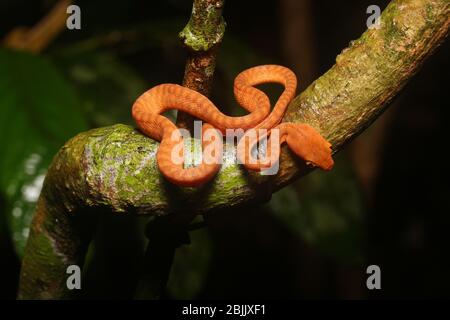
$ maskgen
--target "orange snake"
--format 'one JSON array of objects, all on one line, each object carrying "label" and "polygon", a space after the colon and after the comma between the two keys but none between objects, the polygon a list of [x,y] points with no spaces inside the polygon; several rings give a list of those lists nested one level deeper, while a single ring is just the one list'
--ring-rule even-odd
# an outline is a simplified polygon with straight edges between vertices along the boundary
[{"label": "orange snake", "polygon": [[[238,143],[237,152],[237,157],[245,167],[251,170],[262,170],[269,167],[267,158],[279,160],[279,147],[282,143],[286,142],[291,150],[306,162],[325,170],[330,170],[334,164],[331,154],[331,144],[327,141],[313,128],[306,124],[280,123],[288,104],[294,98],[297,82],[296,76],[290,69],[276,65],[262,65],[245,70],[238,75],[234,82],[234,94],[238,103],[249,112],[246,116],[233,117],[223,114],[208,98],[197,92],[176,84],[162,84],[154,87],[143,94],[137,99],[132,108],[132,115],[139,129],[148,136],[161,142],[157,154],[157,161],[159,169],[168,180],[176,185],[196,187],[212,179],[221,167],[222,145],[215,143],[223,139],[222,134],[225,134],[227,129],[243,129],[246,133]],[[175,124],[161,114],[170,109],[176,109],[190,114],[204,121],[202,132],[202,145],[204,150],[209,147],[216,147],[212,161],[203,161],[197,166],[188,168],[184,167],[183,161],[174,163],[171,157],[175,147],[183,142],[183,138]],[[264,83],[281,83],[285,88],[271,112],[269,100],[265,93],[254,87]],[[263,136],[269,136],[267,143],[269,150],[265,161],[254,159],[249,151]],[[267,129],[267,134],[258,135],[257,141],[247,139],[249,129]],[[270,133],[275,129],[279,130],[279,141],[275,142],[276,150],[271,152],[272,139]],[[213,132],[212,136],[207,139],[204,132]],[[178,154],[184,160],[183,147]],[[214,128],[218,130],[206,130]]]}]

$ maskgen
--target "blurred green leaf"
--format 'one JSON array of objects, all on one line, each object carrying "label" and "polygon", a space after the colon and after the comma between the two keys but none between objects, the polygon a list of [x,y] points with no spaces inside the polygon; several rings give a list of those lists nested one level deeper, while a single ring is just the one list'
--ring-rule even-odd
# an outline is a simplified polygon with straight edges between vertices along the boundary
[{"label": "blurred green leaf", "polygon": [[80,101],[74,91],[57,69],[45,58],[26,53],[6,50],[0,50],[0,141],[2,148],[2,157],[0,157],[0,191],[6,199],[6,212],[10,229],[18,254],[22,253],[27,236],[32,215],[45,175],[46,170],[53,156],[65,141],[88,127],[80,108]]},{"label": "blurred green leaf", "polygon": [[[155,19],[146,23],[129,26],[123,29],[97,35],[65,46],[54,48],[51,53],[53,59],[64,73],[76,86],[79,93],[83,100],[83,105],[92,116],[94,126],[101,126],[119,122],[132,124],[129,109],[136,98],[146,90],[158,84],[165,82],[180,83],[182,79],[185,60],[187,51],[181,47],[178,37],[178,33],[187,21],[183,19],[174,18],[167,20],[161,20]],[[233,82],[238,73],[252,66],[272,62],[269,58],[251,47],[234,34],[227,34],[220,48],[213,89],[214,101],[223,108],[225,112],[230,112],[235,115],[244,115],[247,111],[238,105],[233,96]],[[269,86],[263,90],[273,99],[279,96],[280,88]],[[175,112],[168,115],[175,116]]]},{"label": "blurred green leaf", "polygon": [[86,113],[88,113],[93,126],[104,126],[113,124],[118,122],[130,124],[134,124],[131,117],[131,107],[134,102],[147,88],[144,81],[130,68],[124,64],[111,53],[99,53],[93,52],[82,54],[77,54],[71,55],[66,53],[64,56],[55,57],[55,61],[60,68],[71,81],[75,87],[82,101],[82,105]]},{"label": "blurred green leaf", "polygon": [[[174,72],[173,60],[181,58],[183,62],[180,66],[184,65],[184,55],[177,56],[185,51],[181,50],[177,34],[182,27],[179,18],[169,20],[155,20],[148,23],[131,26],[123,29],[94,36],[53,50],[51,54],[52,58],[59,67],[76,87],[83,102],[83,107],[91,116],[93,126],[104,126],[119,122],[134,125],[131,115],[131,106],[140,95],[153,86],[165,82],[181,82],[181,77],[175,81],[173,75],[177,73],[182,77],[183,69],[178,69]],[[165,116],[175,118],[176,111],[171,110]],[[137,66],[132,64],[138,62]]]},{"label": "blurred green leaf", "polygon": [[360,261],[363,257],[363,221],[365,211],[361,193],[351,167],[344,157],[340,154],[332,171],[327,173],[317,170],[306,176],[299,181],[285,188],[274,194],[268,206],[274,216],[281,220],[292,232],[299,235],[308,243],[317,247],[322,251],[338,259],[349,261]]}]

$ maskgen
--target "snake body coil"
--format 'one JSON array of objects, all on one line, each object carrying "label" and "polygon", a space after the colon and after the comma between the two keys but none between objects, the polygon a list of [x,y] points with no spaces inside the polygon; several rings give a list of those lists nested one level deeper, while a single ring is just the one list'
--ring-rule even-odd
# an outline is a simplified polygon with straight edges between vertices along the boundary
[{"label": "snake body coil", "polygon": [[[276,65],[262,65],[245,70],[236,77],[234,84],[234,94],[238,103],[249,112],[246,116],[234,117],[223,114],[208,98],[197,92],[182,86],[174,84],[162,84],[154,87],[143,94],[137,99],[132,108],[132,114],[140,130],[149,137],[161,142],[157,154],[157,161],[159,169],[168,180],[175,184],[185,186],[198,186],[212,179],[219,170],[222,156],[222,135],[229,129],[242,129],[246,132],[238,144],[237,153],[238,158],[249,170],[260,170],[268,168],[273,162],[278,160],[280,144],[286,142],[292,151],[307,162],[326,170],[330,170],[333,166],[330,145],[315,129],[306,124],[280,123],[289,103],[295,95],[297,80],[295,74],[287,68]],[[212,157],[208,162],[204,160],[196,167],[184,168],[183,161],[174,162],[174,151],[183,143],[181,134],[175,124],[161,114],[170,109],[176,109],[190,114],[204,121],[202,143],[204,150],[209,147],[215,147]],[[253,157],[250,151],[261,138],[250,140],[250,129],[266,129],[268,138],[268,152],[264,161]],[[271,112],[269,99],[265,93],[254,87],[261,83],[281,83],[285,88]],[[278,130],[279,141],[273,141],[271,133],[274,129]],[[179,149],[178,156],[183,159],[183,148]],[[204,137],[206,132],[210,133],[208,138]],[[208,130],[214,128],[218,130]]]}]

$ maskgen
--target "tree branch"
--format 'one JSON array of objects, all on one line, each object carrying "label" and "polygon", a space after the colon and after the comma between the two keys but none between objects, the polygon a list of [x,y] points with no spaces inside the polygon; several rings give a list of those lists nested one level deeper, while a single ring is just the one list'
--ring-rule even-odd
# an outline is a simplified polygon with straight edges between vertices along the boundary
[{"label": "tree branch", "polygon": [[[232,163],[235,157],[234,148],[226,148],[224,165],[214,181],[198,189],[180,188],[167,183],[158,171],[155,159],[158,144],[129,126],[117,125],[83,132],[70,140],[58,153],[48,171],[35,216],[33,220],[22,266],[19,293],[20,298],[57,298],[66,295],[65,278],[65,268],[70,264],[79,264],[84,254],[83,245],[89,238],[89,231],[81,227],[80,219],[88,216],[91,210],[106,210],[120,214],[170,215],[174,219],[183,219],[184,208],[189,207],[198,214],[203,214],[215,209],[234,206],[254,201],[261,202],[269,199],[273,192],[309,171],[303,163],[293,158],[287,149],[283,148],[278,175],[272,176],[261,176],[246,171],[238,165]],[[285,121],[308,123],[319,130],[332,144],[335,153],[373,122],[386,107],[388,103],[417,71],[423,62],[446,37],[450,22],[450,6],[447,0],[393,0],[381,16],[381,28],[367,31],[336,58],[336,64],[291,102]]]},{"label": "tree branch", "polygon": [[60,0],[48,14],[34,26],[32,28],[18,27],[14,29],[9,33],[8,33],[3,41],[3,45],[6,47],[16,49],[37,53],[45,49],[51,42],[55,38],[63,31],[66,25],[67,14],[66,11],[68,7],[72,2],[71,0]]},{"label": "tree branch", "polygon": [[[226,25],[222,16],[222,12],[225,0],[194,0],[191,17],[188,23],[180,33],[180,38],[185,46],[189,51],[189,55],[186,62],[183,86],[199,92],[206,96],[210,96],[212,82],[216,63],[217,50],[222,40],[225,30]],[[177,117],[177,126],[193,130],[193,117],[186,113],[178,112]]]}]

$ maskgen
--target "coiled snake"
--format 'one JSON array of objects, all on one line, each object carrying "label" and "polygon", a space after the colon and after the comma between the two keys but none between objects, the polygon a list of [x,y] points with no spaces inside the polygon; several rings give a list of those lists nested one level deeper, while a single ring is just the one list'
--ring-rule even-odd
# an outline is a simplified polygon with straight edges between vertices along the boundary
[{"label": "coiled snake", "polygon": [[[220,169],[222,153],[222,134],[226,134],[227,129],[242,129],[246,132],[238,143],[237,150],[237,159],[247,168],[251,170],[261,170],[269,168],[279,158],[279,146],[285,142],[294,153],[308,163],[325,170],[330,170],[334,164],[331,154],[331,144],[327,141],[313,128],[306,124],[298,123],[280,123],[288,105],[295,95],[297,80],[295,75],[290,69],[276,65],[262,65],[245,70],[238,75],[234,82],[234,94],[238,103],[249,112],[246,116],[234,117],[223,114],[208,98],[197,92],[176,84],[162,84],[154,87],[144,93],[137,99],[132,108],[132,115],[139,129],[148,136],[161,142],[157,153],[157,161],[159,169],[168,180],[177,185],[195,187],[211,180]],[[202,132],[203,161],[196,167],[185,168],[183,162],[184,157],[183,144],[183,138],[176,125],[161,114],[170,109],[178,109],[204,121]],[[265,93],[254,87],[264,83],[279,83],[284,86],[284,90],[270,113],[270,100]],[[254,158],[250,150],[264,137],[268,137],[267,144],[267,154],[264,160]],[[266,129],[267,133],[257,134],[257,139],[251,139],[250,132],[256,132],[250,129]],[[176,147],[181,161],[174,161],[174,151]],[[274,129],[278,129],[278,142],[273,137]],[[213,150],[207,160],[205,152],[206,149]]]}]

